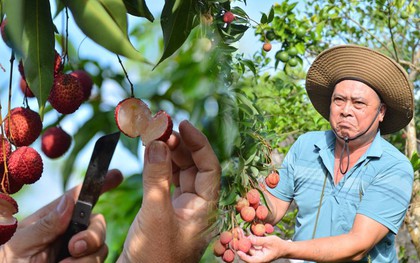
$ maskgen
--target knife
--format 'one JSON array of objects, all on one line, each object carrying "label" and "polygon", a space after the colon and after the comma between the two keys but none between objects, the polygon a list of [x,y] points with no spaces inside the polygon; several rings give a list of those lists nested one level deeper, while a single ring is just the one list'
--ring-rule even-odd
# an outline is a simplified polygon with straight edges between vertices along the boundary
[{"label": "knife", "polygon": [[85,176],[83,184],[76,203],[74,209],[71,221],[65,233],[61,238],[62,242],[57,259],[57,262],[63,259],[71,256],[68,249],[68,244],[73,235],[87,229],[90,221],[90,217],[92,210],[98,199],[108,170],[109,165],[119,139],[120,133],[116,131],[116,133],[105,135],[101,137],[96,141],[90,161]]}]

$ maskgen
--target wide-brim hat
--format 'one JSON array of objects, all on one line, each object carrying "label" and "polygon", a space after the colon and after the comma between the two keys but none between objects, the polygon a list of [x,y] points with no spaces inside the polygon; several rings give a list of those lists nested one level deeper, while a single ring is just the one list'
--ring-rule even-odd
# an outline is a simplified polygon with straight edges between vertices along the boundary
[{"label": "wide-brim hat", "polygon": [[354,45],[340,45],[326,50],[319,54],[313,62],[308,71],[306,79],[306,87],[307,93],[314,107],[325,119],[329,120],[331,98],[335,85],[342,80],[349,79],[361,81],[376,91],[387,108],[384,119],[379,126],[382,134],[387,134],[395,132],[407,126],[413,117],[414,101],[413,89],[408,77],[407,73],[397,62],[383,54],[365,47]]}]

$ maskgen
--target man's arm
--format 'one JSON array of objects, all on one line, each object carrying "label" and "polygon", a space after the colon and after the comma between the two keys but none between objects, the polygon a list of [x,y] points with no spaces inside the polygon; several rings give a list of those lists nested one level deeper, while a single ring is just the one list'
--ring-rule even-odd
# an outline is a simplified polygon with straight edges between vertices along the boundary
[{"label": "man's arm", "polygon": [[269,208],[269,214],[266,220],[268,222],[274,225],[278,223],[283,217],[286,213],[290,205],[290,202],[284,201],[276,197],[266,190],[263,191],[266,201],[267,199],[267,204]]}]

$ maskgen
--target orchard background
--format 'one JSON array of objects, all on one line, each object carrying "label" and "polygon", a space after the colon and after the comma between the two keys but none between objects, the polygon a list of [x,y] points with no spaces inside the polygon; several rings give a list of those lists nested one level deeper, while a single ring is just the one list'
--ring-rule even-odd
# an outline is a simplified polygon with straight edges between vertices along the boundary
[{"label": "orchard background", "polygon": [[[304,91],[305,73],[312,60],[323,50],[336,44],[351,43],[369,46],[395,59],[407,70],[417,99],[420,80],[420,2],[415,0],[337,1],[260,1],[168,0],[164,1],[124,0],[0,0],[1,20],[7,18],[15,60],[12,60],[12,49],[2,43],[0,47],[1,70],[0,85],[1,115],[6,117],[9,101],[12,107],[28,106],[42,115],[44,128],[59,125],[74,138],[70,149],[62,158],[51,160],[43,154],[44,173],[40,180],[13,195],[20,207],[19,219],[28,215],[83,179],[94,142],[100,135],[117,131],[113,111],[119,101],[133,95],[147,102],[153,112],[163,109],[173,117],[175,130],[181,120],[188,119],[207,135],[222,164],[223,172],[221,193],[217,220],[215,227],[218,233],[243,224],[235,211],[235,202],[249,190],[256,187],[272,170],[278,168],[284,155],[297,136],[309,130],[328,129],[328,123],[313,109]],[[110,167],[122,169],[126,179],[120,187],[102,196],[94,211],[105,214],[108,224],[107,242],[111,251],[106,262],[114,262],[121,250],[125,234],[141,203],[142,191],[141,179],[143,147],[140,140],[122,136]],[[52,69],[54,49],[63,57],[65,71],[83,69],[91,75],[94,85],[91,96],[74,114],[58,114],[46,100],[53,81]],[[398,237],[399,262],[418,262],[420,253],[420,180],[416,172],[412,203]],[[416,98],[416,116],[406,129],[386,137],[410,158],[417,172],[420,166],[417,135],[419,102]],[[37,98],[25,98],[19,88],[19,74],[17,67],[20,58],[28,67],[27,81]],[[293,220],[295,212],[292,208],[284,220],[277,225],[275,233],[283,238],[290,238],[293,233]],[[201,262],[217,262],[210,245]],[[225,12],[232,12],[236,18],[230,23],[223,22]],[[39,139],[31,146],[40,149]]]}]

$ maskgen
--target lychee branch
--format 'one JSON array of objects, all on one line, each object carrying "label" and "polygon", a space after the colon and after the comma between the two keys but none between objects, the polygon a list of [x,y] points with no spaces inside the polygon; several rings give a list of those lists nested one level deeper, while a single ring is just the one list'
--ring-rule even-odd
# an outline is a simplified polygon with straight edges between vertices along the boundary
[{"label": "lychee branch", "polygon": [[123,65],[122,60],[121,60],[119,55],[117,53],[117,57],[120,64],[123,70],[127,80],[128,81],[130,85],[131,97],[134,98],[134,88],[132,83],[129,78],[128,74],[124,66]]}]

